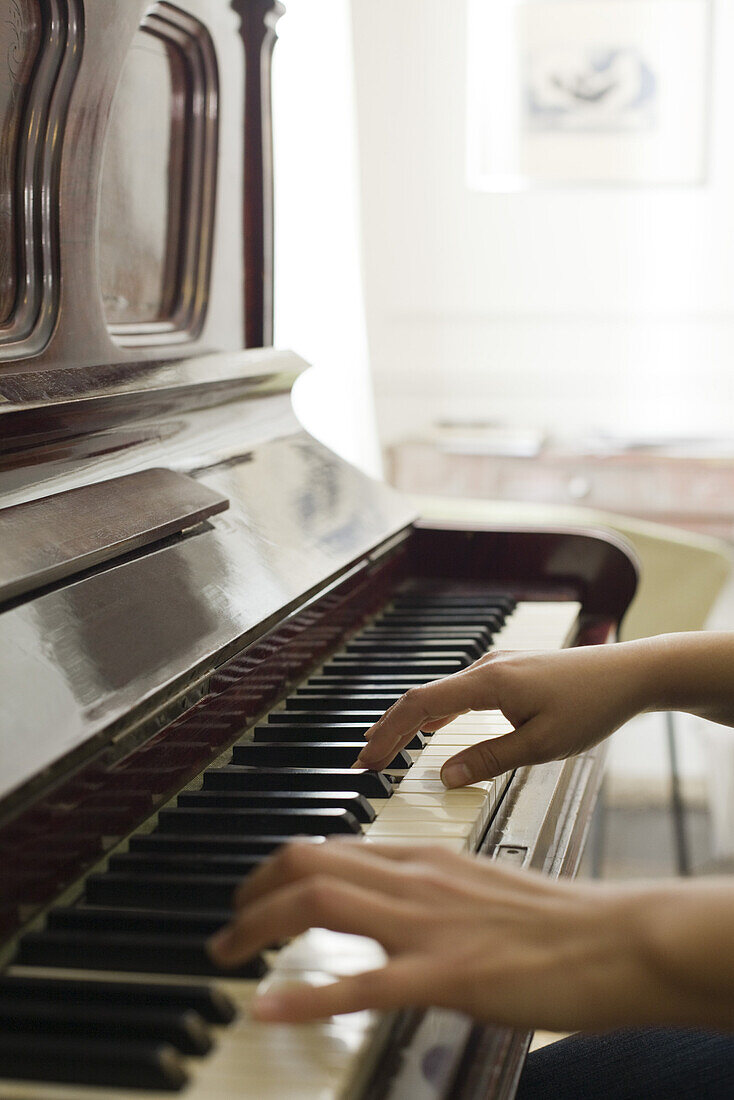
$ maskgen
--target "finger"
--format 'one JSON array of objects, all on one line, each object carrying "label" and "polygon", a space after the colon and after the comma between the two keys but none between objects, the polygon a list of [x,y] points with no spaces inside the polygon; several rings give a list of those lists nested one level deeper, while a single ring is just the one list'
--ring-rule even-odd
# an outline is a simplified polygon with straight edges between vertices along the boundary
[{"label": "finger", "polygon": [[476,666],[455,674],[411,689],[396,702],[371,729],[368,743],[359,755],[356,765],[376,769],[388,765],[394,756],[425,724],[435,720],[444,721],[473,709],[489,709],[494,705],[491,691],[486,683],[486,670]]},{"label": "finger", "polygon": [[543,762],[552,757],[538,745],[543,741],[537,734],[539,724],[537,718],[531,720],[510,733],[483,741],[459,752],[446,761],[441,770],[441,780],[447,788],[461,787],[471,783],[494,778],[523,765]]},{"label": "finger", "polygon": [[406,891],[404,874],[378,852],[373,845],[339,843],[333,840],[323,845],[315,846],[296,843],[285,845],[272,857],[254,871],[242,882],[235,895],[235,907],[238,908],[286,885],[305,880],[315,875],[327,876],[362,888],[396,897],[403,897]]},{"label": "finger", "polygon": [[[442,718],[436,718],[423,723],[420,727],[420,732],[433,733],[455,720],[459,715],[459,713],[454,713]],[[375,727],[373,726],[363,734],[366,741],[372,738]]]},{"label": "finger", "polygon": [[449,724],[459,717],[460,713],[455,713],[442,718],[424,722],[421,728],[422,732],[433,733]]},{"label": "finger", "polygon": [[425,957],[412,956],[397,960],[382,968],[351,976],[325,986],[298,986],[268,991],[253,1003],[253,1016],[259,1020],[295,1023],[367,1009],[387,1011],[407,1005],[423,1006],[440,1002],[444,978],[435,964]]},{"label": "finger", "polygon": [[234,920],[208,941],[208,949],[213,960],[222,967],[231,967],[239,964],[270,943],[293,937],[314,926],[375,938],[390,952],[409,939],[416,917],[415,907],[397,899],[377,897],[367,890],[323,876],[313,876],[310,880],[287,885],[239,911]]}]

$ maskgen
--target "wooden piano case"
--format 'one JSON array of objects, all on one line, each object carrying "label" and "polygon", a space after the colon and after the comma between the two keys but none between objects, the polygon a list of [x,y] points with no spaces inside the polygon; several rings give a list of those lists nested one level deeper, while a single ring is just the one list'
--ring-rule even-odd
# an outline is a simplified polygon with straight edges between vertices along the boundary
[{"label": "wooden piano case", "polygon": [[[270,60],[281,5],[273,0],[0,0],[0,468],[0,761],[0,931],[4,964],[11,964],[19,933],[38,924],[44,910],[215,758],[383,605],[399,583],[485,586],[526,599],[571,598],[581,603],[577,642],[605,641],[613,634],[635,589],[636,571],[626,547],[602,532],[441,528],[417,523],[402,498],[338,459],[304,432],[290,408],[290,388],[305,364],[293,353],[272,351],[272,197],[269,96]],[[481,846],[489,854],[566,875],[576,870],[599,778],[600,756],[592,754],[516,775]],[[364,1096],[388,1095],[403,1049],[439,1029],[448,1053],[430,1081],[433,1096],[512,1096],[528,1037],[473,1025],[450,1014],[404,1013],[389,1032],[360,1088]]]}]

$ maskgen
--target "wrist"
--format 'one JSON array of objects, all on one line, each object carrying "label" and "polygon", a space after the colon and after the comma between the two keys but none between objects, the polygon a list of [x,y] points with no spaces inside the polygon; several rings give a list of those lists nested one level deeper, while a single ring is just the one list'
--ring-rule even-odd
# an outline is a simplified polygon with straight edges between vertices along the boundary
[{"label": "wrist", "polygon": [[730,978],[734,964],[734,945],[731,932],[734,915],[734,891],[728,882],[714,880],[691,882],[671,881],[639,889],[637,897],[631,900],[629,930],[638,958],[642,979],[641,990],[647,990],[649,1022],[680,1026],[707,1026],[731,1028],[734,1024],[734,991]]},{"label": "wrist", "polygon": [[625,712],[625,720],[643,712],[666,708],[660,705],[661,698],[668,693],[668,677],[664,652],[665,647],[661,646],[658,638],[636,640],[615,645],[616,666],[612,671],[614,689],[624,702]]},{"label": "wrist", "polygon": [[650,921],[646,903],[647,891],[623,885],[615,886],[594,886],[595,911],[588,935],[589,954],[578,972],[583,975],[580,999],[585,1005],[584,1019],[577,1025],[583,1030],[603,1030],[633,1026],[645,1026],[665,1022],[666,999],[658,968],[658,946],[654,936],[654,921]]}]

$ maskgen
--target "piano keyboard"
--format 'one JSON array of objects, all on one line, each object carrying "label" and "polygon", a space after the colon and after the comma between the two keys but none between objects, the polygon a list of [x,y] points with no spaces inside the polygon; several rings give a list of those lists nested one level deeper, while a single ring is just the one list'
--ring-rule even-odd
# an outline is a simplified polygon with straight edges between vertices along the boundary
[{"label": "piano keyboard", "polygon": [[248,1010],[255,993],[283,982],[322,982],[380,965],[385,954],[375,941],[316,929],[222,977],[208,959],[205,940],[228,919],[236,882],[292,836],[363,835],[365,842],[442,844],[456,851],[475,851],[507,785],[508,776],[447,792],[440,781],[440,767],[460,748],[511,729],[500,712],[473,712],[430,735],[418,735],[382,774],[352,769],[368,726],[407,688],[464,667],[490,649],[560,649],[572,635],[580,606],[574,602],[536,603],[461,596],[399,597],[233,749],[230,763],[205,770],[198,786],[180,793],[175,804],[160,811],[154,831],[137,833],[109,858],[105,870],[87,877],[84,896],[75,905],[52,908],[42,928],[24,934],[12,964],[0,978],[0,1097],[4,1100],[111,1100],[128,1096],[148,1100],[172,1091],[191,1100],[228,1100],[240,1096],[325,1100],[358,1094],[357,1082],[368,1072],[386,1021],[369,1011],[298,1027],[252,1022]]}]

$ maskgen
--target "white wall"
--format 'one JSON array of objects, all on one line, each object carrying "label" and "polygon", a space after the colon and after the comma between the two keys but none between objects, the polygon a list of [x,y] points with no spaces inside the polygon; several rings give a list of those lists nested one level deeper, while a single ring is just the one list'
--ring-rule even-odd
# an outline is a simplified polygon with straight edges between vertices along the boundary
[{"label": "white wall", "polygon": [[368,336],[377,395],[379,428],[384,441],[412,435],[441,415],[490,417],[572,431],[594,427],[616,431],[731,432],[734,416],[734,126],[729,115],[734,96],[734,70],[728,61],[734,48],[734,4],[721,0],[716,5],[712,154],[707,187],[542,190],[506,195],[472,193],[465,187],[465,2],[453,0],[352,0],[359,128]]},{"label": "white wall", "polygon": [[275,201],[275,346],[293,348],[314,366],[297,384],[294,397],[295,410],[308,430],[344,457],[369,472],[378,474],[380,467],[368,366],[362,287],[354,95],[349,0],[288,0],[287,12],[278,25],[279,38],[274,55],[273,85]]}]

